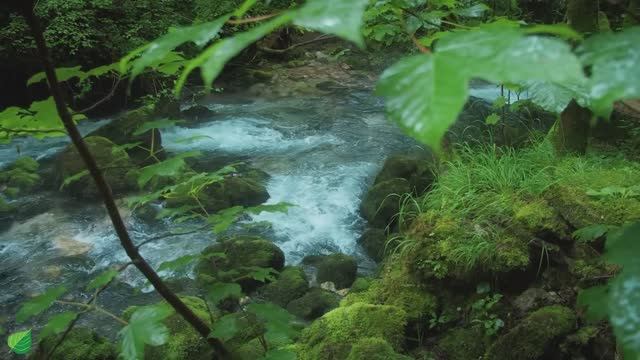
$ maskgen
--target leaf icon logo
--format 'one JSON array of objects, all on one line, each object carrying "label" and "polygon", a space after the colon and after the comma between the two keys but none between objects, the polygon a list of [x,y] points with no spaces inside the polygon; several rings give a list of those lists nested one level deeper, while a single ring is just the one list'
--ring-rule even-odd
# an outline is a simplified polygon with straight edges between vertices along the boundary
[{"label": "leaf icon logo", "polygon": [[23,355],[29,353],[31,349],[32,345],[32,338],[31,329],[11,334],[8,338],[7,343],[10,349],[16,354]]}]

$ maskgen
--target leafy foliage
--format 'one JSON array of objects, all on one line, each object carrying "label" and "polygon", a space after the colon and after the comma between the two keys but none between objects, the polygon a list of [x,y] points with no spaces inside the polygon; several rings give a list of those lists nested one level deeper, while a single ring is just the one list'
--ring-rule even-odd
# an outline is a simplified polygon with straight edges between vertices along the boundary
[{"label": "leafy foliage", "polygon": [[16,320],[19,322],[23,322],[35,315],[39,314],[51,307],[58,298],[64,294],[68,290],[63,286],[59,286],[50,288],[44,293],[30,300],[23,304],[16,315]]},{"label": "leafy foliage", "polygon": [[363,14],[369,0],[353,0],[348,2],[336,1],[329,2],[322,0],[308,0],[295,16],[294,24],[330,34],[333,34],[364,47],[364,41],[360,30],[363,23]]},{"label": "leafy foliage", "polygon": [[7,343],[10,349],[15,353],[21,355],[27,354],[31,349],[32,343],[31,330],[27,330],[15,333],[14,333],[9,336],[7,340]]},{"label": "leafy foliage", "polygon": [[[58,115],[53,98],[49,98],[45,100],[33,102],[28,109],[16,107],[9,107],[0,113],[0,139],[10,139],[17,136],[32,136],[39,139],[50,137],[64,136],[66,132]],[[87,118],[82,115],[75,115],[73,119],[77,121]]]},{"label": "leafy foliage", "polygon": [[109,269],[90,281],[86,288],[88,290],[92,290],[100,288],[106,285],[111,282],[114,278],[118,276],[119,272],[117,269]]},{"label": "leafy foliage", "polygon": [[66,329],[73,320],[75,320],[79,313],[68,311],[56,315],[50,318],[43,328],[39,335],[39,339],[44,339],[49,336],[54,335],[61,333],[66,330]]},{"label": "leafy foliage", "polygon": [[173,309],[164,303],[160,305],[149,306],[138,308],[132,315],[128,325],[123,328],[119,333],[121,350],[121,356],[127,360],[136,360],[144,358],[144,345],[159,346],[166,342],[169,334],[169,329],[161,322],[173,313]]}]

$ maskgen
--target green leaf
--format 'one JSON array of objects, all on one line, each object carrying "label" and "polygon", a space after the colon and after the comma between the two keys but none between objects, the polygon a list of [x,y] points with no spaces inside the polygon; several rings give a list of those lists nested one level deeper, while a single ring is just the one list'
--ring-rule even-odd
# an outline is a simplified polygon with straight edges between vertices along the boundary
[{"label": "green leaf", "polygon": [[216,307],[220,301],[221,301],[231,297],[239,298],[242,294],[242,290],[239,284],[233,283],[216,283],[208,287],[207,292],[208,298]]},{"label": "green leaf", "polygon": [[276,343],[285,343],[290,341],[297,335],[297,330],[292,327],[291,322],[296,318],[284,309],[274,304],[270,303],[261,304],[253,303],[248,305],[247,306],[247,311],[256,315],[259,319],[265,323],[266,330],[265,337],[269,342]]},{"label": "green leaf", "polygon": [[496,114],[497,113],[493,113],[486,117],[485,122],[488,125],[495,125],[499,122],[501,118],[500,115]]},{"label": "green leaf", "polygon": [[361,30],[363,23],[363,17],[365,9],[369,2],[368,0],[331,1],[321,0],[308,0],[305,4],[299,11],[294,21],[296,25],[338,36],[342,38],[353,42],[361,47],[364,47],[364,41]]},{"label": "green leaf", "polygon": [[39,339],[41,340],[51,335],[56,335],[66,330],[69,325],[79,314],[75,312],[64,312],[54,316],[50,318],[46,325],[43,328],[39,335]]},{"label": "green leaf", "polygon": [[256,4],[257,0],[245,0],[242,5],[237,8],[233,15],[234,16],[240,18]]},{"label": "green leaf", "polygon": [[640,70],[637,65],[640,61],[640,27],[633,27],[618,33],[604,33],[595,35],[587,39],[577,50],[584,65],[591,66],[591,77],[589,81],[589,95],[592,100],[591,107],[595,114],[608,118],[613,110],[613,105],[616,101],[629,99],[640,98]]},{"label": "green leaf", "polygon": [[201,153],[197,151],[193,151],[180,154],[174,157],[152,165],[147,166],[141,169],[139,173],[138,182],[139,187],[142,188],[153,178],[157,176],[164,177],[176,176],[186,165],[185,158],[200,156]]},{"label": "green leaf", "polygon": [[9,349],[16,354],[20,355],[24,355],[29,353],[31,349],[32,345],[32,338],[31,329],[19,332],[17,332],[12,334],[8,337],[7,342]]},{"label": "green leaf", "polygon": [[100,288],[110,283],[119,273],[119,271],[115,269],[109,269],[90,281],[86,288],[87,291],[89,291]]},{"label": "green leaf", "polygon": [[224,316],[219,319],[213,324],[212,331],[209,337],[213,337],[225,341],[229,340],[235,336],[240,330],[236,316],[238,315],[232,313]]},{"label": "green leaf", "polygon": [[[62,68],[56,68],[55,71],[58,81],[63,82],[75,77],[80,77],[78,78],[83,79],[86,77],[86,73],[80,70],[82,66],[74,66],[76,67]],[[27,86],[46,80],[46,74],[43,72],[39,72],[27,80]]]},{"label": "green leaf", "polygon": [[[40,139],[48,137],[54,137],[65,136],[66,132],[58,115],[56,106],[52,96],[48,99],[31,103],[29,109],[24,109],[16,107],[9,107],[0,113],[0,128],[11,129],[13,133],[6,133],[6,137],[26,135]],[[82,120],[85,116],[75,116],[73,120]],[[0,137],[4,131],[0,130]]]},{"label": "green leaf", "polygon": [[605,258],[612,263],[625,267],[629,266],[634,269],[640,268],[640,257],[637,255],[640,254],[640,221],[632,224],[624,226],[619,230],[612,233],[608,236],[605,248]]},{"label": "green leaf", "polygon": [[[618,344],[622,345],[626,353],[631,353],[640,354],[640,265],[636,262],[634,266],[630,265],[626,266],[622,273],[615,278],[610,284],[609,320],[613,328]],[[637,248],[627,250],[637,258],[638,253]],[[636,232],[635,240],[638,240],[640,233]]]},{"label": "green leaf", "polygon": [[63,190],[64,188],[77,181],[89,175],[89,171],[87,170],[83,170],[78,173],[71,176],[65,178],[61,185],[60,184],[59,190]]},{"label": "green leaf", "polygon": [[145,345],[158,346],[165,344],[169,334],[169,329],[161,322],[166,318],[173,314],[173,310],[169,305],[162,303],[161,305],[147,306],[138,308],[132,315],[128,325],[123,328],[118,334],[120,338],[120,356],[126,360],[138,360],[144,358],[144,349]]},{"label": "green leaf", "polygon": [[185,255],[177,258],[173,260],[161,263],[159,267],[158,266],[158,271],[162,271],[169,270],[175,271],[183,269],[197,260],[201,258],[200,254],[195,255]]},{"label": "green leaf", "polygon": [[599,286],[593,287],[580,291],[577,302],[579,306],[587,308],[586,314],[588,319],[593,322],[597,322],[607,317],[609,305],[608,304],[609,299],[608,298],[609,287],[605,285],[603,286]]},{"label": "green leaf", "polygon": [[293,12],[287,12],[272,20],[257,26],[249,30],[221,40],[212,45],[206,49],[198,56],[189,62],[176,83],[175,89],[175,93],[179,94],[185,83],[190,73],[197,68],[201,68],[202,77],[206,86],[210,87],[213,82],[223,69],[226,63],[247,47],[281,26],[290,22],[293,16]]},{"label": "green leaf", "polygon": [[177,124],[185,121],[176,120],[160,119],[162,120],[148,121],[143,124],[133,132],[134,136],[142,135],[148,131],[155,129],[164,129],[173,127]]},{"label": "green leaf", "polygon": [[263,212],[274,212],[287,213],[290,207],[295,206],[295,205],[289,203],[283,202],[279,202],[281,203],[273,204],[261,205],[253,207],[245,208],[246,212],[254,214],[259,214]]},{"label": "green leaf", "polygon": [[264,282],[268,282],[275,281],[277,273],[279,272],[272,268],[251,267],[251,272],[248,273],[247,276],[257,281]]},{"label": "green leaf", "polygon": [[543,82],[528,82],[527,87],[532,101],[544,108],[545,110],[559,114],[568,106],[573,98],[582,106],[587,107],[589,103],[586,83],[566,82],[561,84],[557,83]]},{"label": "green leaf", "polygon": [[262,359],[263,360],[296,360],[297,358],[296,353],[289,350],[281,349],[272,349],[274,350],[269,350]]},{"label": "green leaf", "polygon": [[530,27],[526,27],[523,31],[527,34],[546,34],[558,36],[558,37],[570,40],[582,40],[583,36],[568,25],[569,24],[540,24],[534,25]]},{"label": "green leaf", "polygon": [[449,127],[457,118],[458,113],[462,110],[468,95],[468,79],[461,75],[460,69],[454,67],[445,59],[432,55],[417,55],[403,59],[385,71],[382,75],[378,84],[377,93],[386,98],[386,105],[390,118],[397,122],[409,135],[437,150],[440,149],[441,140]]},{"label": "green leaf", "polygon": [[16,321],[20,323],[23,322],[33,316],[39,314],[52,306],[55,301],[68,290],[63,286],[59,286],[57,287],[49,288],[46,292],[29,300],[21,306],[16,316]]},{"label": "green leaf", "polygon": [[237,221],[240,216],[244,214],[245,208],[241,206],[237,206],[228,208],[211,215],[207,218],[207,222],[213,225],[212,230],[214,234],[219,234],[227,230],[233,223]]},{"label": "green leaf", "polygon": [[480,3],[464,8],[454,9],[453,12],[456,15],[462,17],[473,18],[482,17],[486,12],[490,10],[489,6],[482,3]]},{"label": "green leaf", "polygon": [[[216,37],[222,27],[230,17],[228,14],[213,21],[187,27],[172,29],[165,35],[142,47],[135,50],[126,57],[122,59],[120,66],[121,71],[131,68],[131,78],[133,79],[138,75],[146,68],[155,65],[162,61],[170,54],[172,50],[181,45],[188,42],[193,42],[199,46],[203,46]],[[140,54],[134,61],[129,62],[134,58]]]},{"label": "green leaf", "polygon": [[596,240],[602,237],[606,234],[613,229],[618,228],[614,226],[598,224],[594,224],[577,230],[573,232],[573,236],[577,241],[582,242],[591,242]]}]

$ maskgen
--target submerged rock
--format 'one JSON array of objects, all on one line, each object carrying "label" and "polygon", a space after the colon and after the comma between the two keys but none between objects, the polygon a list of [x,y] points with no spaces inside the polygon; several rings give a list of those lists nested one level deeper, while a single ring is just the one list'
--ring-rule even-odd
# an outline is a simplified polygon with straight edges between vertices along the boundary
[{"label": "submerged rock", "polygon": [[181,112],[182,117],[186,118],[187,120],[194,121],[199,121],[207,119],[215,115],[214,111],[203,105],[195,105],[186,109]]},{"label": "submerged rock", "polygon": [[[64,342],[59,346],[54,354],[49,358],[52,360],[116,360],[118,357],[118,352],[116,346],[90,329],[79,327],[75,327],[67,336]],[[58,342],[59,336],[53,335],[40,341],[37,350],[32,354],[28,358],[34,360],[44,359],[51,350]]]},{"label": "submerged rock", "polygon": [[[85,142],[93,155],[98,165],[103,171],[105,177],[112,190],[115,195],[121,195],[131,190],[137,189],[135,180],[137,167],[130,158],[126,151],[119,148],[112,142],[108,139],[103,137],[93,136],[85,138]],[[59,156],[57,160],[58,178],[58,184],[63,185],[65,180],[86,171],[85,165],[77,151],[71,144]],[[64,187],[65,191],[78,198],[95,198],[99,196],[98,190],[91,177],[87,173]]]},{"label": "submerged rock", "polygon": [[313,320],[323,315],[333,309],[338,307],[339,303],[339,298],[335,293],[318,288],[311,288],[308,292],[301,297],[290,302],[288,304],[286,308],[289,312],[305,320]]},{"label": "submerged rock", "polygon": [[357,241],[362,247],[367,255],[376,262],[380,262],[384,258],[385,248],[387,237],[386,230],[374,228],[370,228],[365,231]]},{"label": "submerged rock", "polygon": [[316,278],[317,282],[321,284],[327,282],[331,282],[335,284],[336,289],[342,289],[350,287],[357,275],[357,261],[351,256],[343,254],[330,254],[332,255],[308,256],[303,259],[303,264],[310,265],[317,268],[317,273]]},{"label": "submerged rock", "polygon": [[54,245],[58,252],[62,256],[71,256],[69,257],[85,255],[92,249],[92,244],[88,243],[77,240],[71,237],[62,237],[62,236],[54,239],[53,241]]},{"label": "submerged rock", "polygon": [[[254,279],[249,275],[259,268],[266,269],[271,268],[280,272],[284,267],[284,253],[272,242],[259,237],[249,236],[237,236],[222,239],[217,243],[205,249],[202,253],[205,257],[197,264],[196,271],[199,279],[205,283],[220,282],[235,282],[241,285],[245,294],[264,284]],[[223,257],[214,255],[224,253]]]},{"label": "submerged rock", "polygon": [[571,332],[575,327],[576,317],[574,312],[569,308],[561,306],[549,306],[540,309],[534,312],[521,321],[513,328],[496,340],[489,349],[486,355],[486,359],[490,360],[531,359],[529,360],[542,359],[548,351],[554,351],[553,346],[556,345],[561,338]]}]

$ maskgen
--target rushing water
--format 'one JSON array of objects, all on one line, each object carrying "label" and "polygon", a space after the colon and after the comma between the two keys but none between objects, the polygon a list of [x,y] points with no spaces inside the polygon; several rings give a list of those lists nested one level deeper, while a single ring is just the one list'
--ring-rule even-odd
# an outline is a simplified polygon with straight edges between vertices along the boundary
[{"label": "rushing water", "polygon": [[[221,103],[213,101],[204,104],[215,111],[215,116],[195,124],[188,123],[162,132],[163,144],[170,153],[200,149],[204,159],[221,157],[230,161],[242,160],[269,173],[271,177],[266,185],[271,197],[267,203],[287,202],[295,205],[286,213],[262,213],[245,222],[256,223],[271,222],[269,237],[283,249],[288,263],[296,264],[307,254],[341,252],[357,256],[364,272],[372,265],[358,249],[356,242],[365,225],[358,212],[361,198],[388,155],[418,146],[414,141],[405,136],[385,118],[381,101],[364,92],[354,92],[338,96],[317,98],[295,98],[272,101],[238,99]],[[0,325],[6,318],[9,326],[19,303],[26,297],[53,285],[65,284],[78,295],[91,278],[111,265],[125,263],[127,259],[112,230],[106,213],[99,203],[78,202],[56,193],[30,194],[45,205],[46,212],[17,223],[0,234]],[[154,265],[187,254],[198,253],[215,239],[210,233],[202,233],[169,237],[142,247],[143,254]],[[30,139],[20,139],[11,144],[0,146],[0,166],[8,164],[21,154],[44,158],[52,156],[67,144],[64,138],[41,141]],[[124,284],[103,294],[102,305],[119,312],[128,304],[150,300],[131,291],[128,285],[145,288],[144,279],[133,269],[128,269],[123,276]],[[145,223],[123,209],[125,219],[135,242],[169,232],[175,225],[167,222]],[[106,122],[101,121],[83,124],[86,133]],[[496,89],[479,89],[480,93],[495,97]],[[91,325],[109,328],[101,322]]]}]

